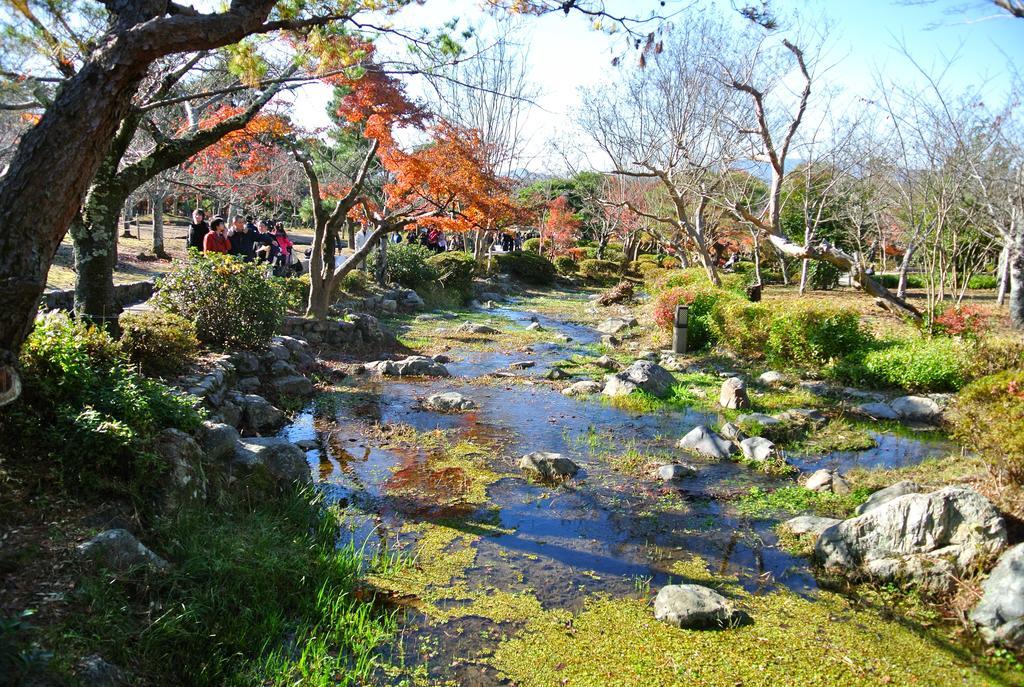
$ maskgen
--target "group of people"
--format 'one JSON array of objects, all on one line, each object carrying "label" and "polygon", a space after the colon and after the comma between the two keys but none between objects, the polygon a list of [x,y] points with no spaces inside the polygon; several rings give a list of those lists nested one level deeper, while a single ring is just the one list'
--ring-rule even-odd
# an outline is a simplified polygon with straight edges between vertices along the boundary
[{"label": "group of people", "polygon": [[233,216],[229,226],[223,217],[215,216],[207,223],[204,210],[197,208],[193,213],[186,242],[186,249],[194,248],[202,252],[215,252],[233,255],[247,261],[258,260],[272,265],[277,269],[285,271],[299,264],[294,255],[294,244],[288,237],[282,223],[262,218],[257,225],[251,215],[244,218],[240,215]]},{"label": "group of people", "polygon": [[[407,233],[406,238],[407,243],[417,243],[437,253],[444,252],[450,250],[460,249],[460,247],[449,241],[444,232],[435,227],[427,229],[422,229],[418,231],[415,228]],[[395,242],[401,242],[401,234],[395,234]]]}]

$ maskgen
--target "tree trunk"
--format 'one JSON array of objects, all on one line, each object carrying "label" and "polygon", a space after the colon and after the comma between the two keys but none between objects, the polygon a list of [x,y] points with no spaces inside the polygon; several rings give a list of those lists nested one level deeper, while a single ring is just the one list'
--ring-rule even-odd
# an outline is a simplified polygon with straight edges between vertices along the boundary
[{"label": "tree trunk", "polygon": [[798,290],[800,295],[805,295],[808,287],[809,273],[809,260],[803,259],[801,262],[801,270]]},{"label": "tree trunk", "polygon": [[1010,248],[1009,259],[1010,290],[1009,297],[1009,313],[1013,328],[1017,330],[1024,330],[1024,224],[1019,224],[1013,233],[1013,243]]},{"label": "tree trunk", "polygon": [[756,284],[763,285],[763,281],[761,271],[760,246],[760,232],[756,231],[752,231],[753,241],[753,253],[755,277]]},{"label": "tree trunk", "polygon": [[899,274],[899,278],[896,295],[897,298],[902,299],[906,298],[908,272],[913,252],[913,247],[908,245],[900,264]]},{"label": "tree trunk", "polygon": [[1004,305],[1010,282],[1009,259],[1009,252],[1010,246],[1008,244],[1003,246],[999,257],[997,271],[997,297],[996,301],[999,306]]},{"label": "tree trunk", "polygon": [[164,192],[157,192],[150,195],[152,206],[152,249],[155,255],[161,259],[169,259],[170,256],[166,253],[164,242],[164,204],[165,196]]},{"label": "tree trunk", "polygon": [[381,286],[386,286],[387,280],[387,237],[383,235],[379,235],[378,244],[378,252],[376,270],[376,281]]}]

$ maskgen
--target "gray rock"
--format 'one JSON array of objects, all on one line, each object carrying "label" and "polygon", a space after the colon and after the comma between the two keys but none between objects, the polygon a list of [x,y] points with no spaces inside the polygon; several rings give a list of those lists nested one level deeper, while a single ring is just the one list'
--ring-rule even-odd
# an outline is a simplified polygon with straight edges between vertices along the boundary
[{"label": "gray rock", "polygon": [[593,361],[594,365],[602,369],[613,371],[618,370],[619,366],[618,362],[606,355],[600,357]]},{"label": "gray rock", "polygon": [[609,396],[616,396],[627,395],[638,389],[659,397],[664,397],[670,392],[675,380],[669,372],[655,363],[648,361],[636,361],[623,371],[608,377],[603,393]]},{"label": "gray rock", "polygon": [[405,298],[405,302],[415,307],[423,307],[425,303],[418,293],[414,289],[406,292]]},{"label": "gray rock", "polygon": [[831,488],[833,493],[843,496],[851,493],[852,489],[848,481],[838,474],[833,474]]},{"label": "gray rock", "polygon": [[99,533],[88,541],[77,546],[78,554],[83,558],[94,562],[118,573],[123,573],[135,568],[141,567],[159,571],[166,570],[170,564],[140,542],[134,535],[123,529],[111,529]]},{"label": "gray rock", "polygon": [[908,494],[920,493],[923,489],[916,483],[904,480],[872,493],[865,502],[857,507],[855,511],[855,515],[861,515],[881,506],[892,500]]},{"label": "gray rock", "polygon": [[499,333],[499,330],[493,327],[486,325],[470,322],[466,322],[461,325],[454,331],[467,334],[481,334],[479,335],[495,334]]},{"label": "gray rock", "polygon": [[231,355],[231,360],[237,372],[241,375],[250,375],[256,373],[259,369],[259,359],[254,353],[247,351],[241,351]]},{"label": "gray rock", "polygon": [[451,362],[451,358],[444,354],[436,354],[430,358],[435,362],[442,364],[446,364]]},{"label": "gray rock", "polygon": [[243,473],[248,474],[255,470],[262,468],[272,477],[281,482],[296,482],[300,484],[308,484],[313,481],[304,451],[297,446],[282,438],[264,438],[262,439],[244,439],[237,443],[231,466]]},{"label": "gray rock", "polygon": [[544,481],[555,482],[565,481],[576,475],[580,467],[572,461],[562,456],[562,454],[550,452],[534,452],[521,457],[519,464],[520,469],[533,475]]},{"label": "gray rock", "polygon": [[290,362],[286,361],[276,360],[271,366],[270,373],[274,376],[291,376],[296,375],[299,373]]},{"label": "gray rock", "polygon": [[643,360],[658,361],[658,355],[654,351],[646,350],[638,352],[637,357],[638,360]]},{"label": "gray rock", "polygon": [[737,425],[730,422],[727,422],[720,427],[720,434],[726,439],[737,444],[747,438],[747,436]]},{"label": "gray rock", "polygon": [[397,312],[398,308],[398,301],[391,299],[384,299],[381,303],[381,308],[386,312],[393,313]]},{"label": "gray rock", "polygon": [[462,412],[472,410],[478,408],[477,404],[472,400],[456,392],[446,392],[432,395],[426,398],[423,404],[425,408],[438,412],[448,413],[451,412]]},{"label": "gray rock", "polygon": [[750,413],[741,415],[737,419],[737,423],[741,426],[755,424],[755,423],[765,427],[778,426],[784,422],[776,417],[760,413]]},{"label": "gray rock", "polygon": [[723,408],[732,409],[750,408],[750,403],[745,384],[741,378],[737,377],[731,377],[726,379],[721,388],[720,394],[719,403]]},{"label": "gray rock", "polygon": [[269,385],[270,389],[279,396],[304,397],[311,396],[314,392],[314,388],[312,382],[307,377],[297,374],[273,379]]},{"label": "gray rock", "polygon": [[717,459],[723,459],[728,457],[736,451],[736,447],[730,442],[703,425],[699,425],[686,434],[677,444],[679,448],[692,451],[704,456]]},{"label": "gray rock", "polygon": [[777,419],[785,423],[811,425],[817,427],[821,427],[828,423],[828,418],[820,411],[815,409],[795,408],[780,413],[775,416]]},{"label": "gray rock", "polygon": [[255,376],[249,376],[241,379],[235,384],[238,391],[244,394],[253,393],[259,390],[261,386],[261,383],[259,378]]},{"label": "gray rock", "polygon": [[784,386],[787,382],[787,378],[783,373],[774,370],[770,371],[766,371],[758,377],[758,382],[764,386],[775,387]]},{"label": "gray rock", "polygon": [[531,360],[526,360],[522,361],[515,361],[508,364],[509,369],[527,369],[535,367],[536,362]]},{"label": "gray rock", "polygon": [[763,437],[750,437],[742,441],[739,445],[745,459],[757,463],[765,462],[773,459],[780,458],[777,448],[773,442]]},{"label": "gray rock", "polygon": [[127,687],[132,683],[128,675],[120,668],[108,662],[98,655],[94,654],[81,659],[75,667],[75,675],[85,687]]},{"label": "gray rock", "polygon": [[204,452],[198,443],[190,436],[176,429],[170,428],[161,431],[156,437],[153,448],[156,455],[169,467],[167,487],[164,492],[164,507],[172,510],[189,501],[201,501],[207,497],[207,481],[202,466]]},{"label": "gray rock", "polygon": [[255,432],[263,433],[275,431],[284,425],[286,418],[283,412],[271,404],[263,397],[253,394],[249,394],[241,397],[242,404],[242,422],[243,426]]},{"label": "gray rock", "polygon": [[855,412],[866,416],[876,420],[896,420],[900,419],[900,415],[890,406],[883,402],[871,402],[854,407]]},{"label": "gray rock", "polygon": [[278,360],[287,361],[291,358],[291,352],[288,347],[281,343],[273,342],[268,346],[268,350],[271,355]]},{"label": "gray rock", "polygon": [[479,295],[479,300],[486,302],[490,301],[495,302],[499,302],[504,300],[503,296],[497,293],[493,292],[484,292]]},{"label": "gray rock", "polygon": [[545,328],[538,322],[533,322],[525,328],[529,331],[545,331]]},{"label": "gray rock", "polygon": [[867,577],[882,581],[912,581],[931,591],[946,592],[955,584],[955,580],[973,567],[978,561],[999,551],[1006,545],[1007,537],[1004,521],[992,504],[974,490],[961,487],[947,487],[931,493],[901,496],[867,512],[826,529],[816,541],[815,555],[827,570],[844,572],[856,578]]},{"label": "gray rock", "polygon": [[545,378],[549,380],[553,380],[557,381],[571,378],[571,375],[564,370],[557,367],[552,368],[546,373]]},{"label": "gray rock", "polygon": [[687,629],[722,628],[728,627],[733,619],[734,611],[727,599],[710,588],[691,584],[665,586],[660,589],[654,603],[654,613],[656,619],[677,627]]},{"label": "gray rock", "polygon": [[938,424],[942,418],[942,406],[932,398],[924,396],[906,396],[891,400],[890,407],[904,421],[918,422],[932,424]]},{"label": "gray rock", "polygon": [[667,482],[680,480],[697,474],[697,470],[692,466],[684,464],[673,463],[661,465],[656,469],[656,477],[661,480]]},{"label": "gray rock", "polygon": [[819,469],[811,475],[803,486],[808,490],[821,493],[824,492],[831,492],[833,478],[833,474],[830,470],[824,469]]},{"label": "gray rock", "polygon": [[229,459],[233,455],[235,446],[240,438],[238,431],[232,426],[227,424],[204,421],[196,433],[196,440],[198,444],[205,453],[208,459],[212,461],[221,461]]},{"label": "gray rock", "polygon": [[610,348],[616,348],[621,345],[622,341],[617,337],[613,335],[603,335],[601,339],[602,344]]},{"label": "gray rock", "polygon": [[230,400],[225,400],[217,411],[221,422],[232,427],[237,427],[241,424],[242,416],[242,410],[237,404]]},{"label": "gray rock", "polygon": [[568,396],[580,396],[600,393],[604,386],[598,382],[588,380],[574,383],[570,386],[562,390],[562,394]]},{"label": "gray rock", "polygon": [[621,318],[610,318],[597,325],[596,329],[603,334],[612,335],[617,334],[630,327],[638,325],[638,321],[634,318],[627,319]]},{"label": "gray rock", "polygon": [[970,613],[970,619],[979,626],[979,631],[986,642],[993,644],[999,644],[1018,651],[1024,650],[1024,543],[1020,543],[1004,552],[986,580],[982,585],[982,598]]},{"label": "gray rock", "polygon": [[396,361],[385,360],[368,363],[363,367],[369,372],[384,376],[420,376],[449,377],[450,373],[443,365],[428,357],[422,356],[410,356],[404,359]]},{"label": "gray rock", "polygon": [[821,517],[809,515],[800,515],[785,521],[784,526],[795,535],[811,534],[818,536],[825,530],[842,521],[834,518]]},{"label": "gray rock", "polygon": [[320,448],[320,444],[317,440],[313,439],[305,439],[294,442],[297,447],[304,451],[318,450]]}]

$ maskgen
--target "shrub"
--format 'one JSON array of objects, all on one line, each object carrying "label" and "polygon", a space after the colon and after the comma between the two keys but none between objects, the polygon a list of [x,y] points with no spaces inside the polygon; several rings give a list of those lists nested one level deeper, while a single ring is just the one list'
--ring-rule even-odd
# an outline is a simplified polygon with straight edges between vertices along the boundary
[{"label": "shrub", "polygon": [[120,344],[131,361],[140,366],[144,373],[151,376],[172,375],[180,372],[196,355],[199,345],[192,322],[172,313],[158,310],[125,313],[120,318],[121,335]]},{"label": "shrub", "polygon": [[965,384],[968,355],[966,344],[945,337],[915,339],[883,342],[847,360],[837,368],[839,376],[848,381],[876,386],[898,387],[909,391],[930,392],[955,391]]},{"label": "shrub", "polygon": [[934,324],[939,332],[952,336],[961,336],[975,338],[984,332],[988,326],[989,318],[982,310],[975,306],[965,305],[945,308],[934,320]]},{"label": "shrub", "polygon": [[968,289],[998,289],[998,279],[995,275],[981,274],[977,274],[969,278],[967,285]]},{"label": "shrub", "polygon": [[356,294],[365,293],[368,289],[371,282],[369,274],[363,270],[353,269],[342,278],[339,286],[341,290],[351,294]]},{"label": "shrub", "polygon": [[755,274],[755,266],[753,262],[749,261],[738,261],[733,265],[732,270],[736,273],[750,275]]},{"label": "shrub", "polygon": [[154,433],[168,426],[190,431],[198,425],[200,417],[192,407],[192,399],[138,373],[131,366],[118,343],[103,331],[55,311],[39,319],[22,348],[23,396],[0,416],[0,448],[17,460],[29,457],[44,469],[52,467],[60,480],[93,488],[107,487],[112,479],[153,486],[164,471],[148,451]]},{"label": "shrub", "polygon": [[271,277],[271,280],[281,292],[285,300],[287,310],[293,312],[305,312],[308,305],[310,289],[310,278],[308,274],[304,274],[297,277]]},{"label": "shrub", "polygon": [[701,350],[717,342],[713,321],[713,313],[724,302],[735,298],[735,296],[725,291],[711,287],[701,287],[690,289],[680,287],[663,292],[658,298],[654,307],[654,318],[656,323],[664,329],[669,329],[673,327],[676,307],[684,302],[688,307],[687,338],[687,350]]},{"label": "shrub", "polygon": [[[889,289],[894,289],[898,288],[899,274],[882,274],[880,275],[874,275],[874,279],[884,286]],[[927,285],[927,280],[924,275],[916,274],[907,274],[907,288],[925,288]]]},{"label": "shrub", "polygon": [[570,255],[564,255],[557,257],[554,261],[555,267],[559,274],[566,275],[571,275],[575,273],[577,269],[577,262]]},{"label": "shrub", "polygon": [[546,258],[536,253],[525,250],[506,254],[500,254],[496,256],[501,271],[512,275],[525,282],[538,285],[547,285],[552,284],[556,276],[556,269],[553,263]]},{"label": "shrub", "polygon": [[617,281],[620,273],[620,265],[614,261],[608,260],[587,259],[580,262],[578,269],[579,275],[588,282],[600,285],[608,285]]},{"label": "shrub", "polygon": [[526,239],[522,244],[522,248],[524,251],[528,251],[536,253],[540,253],[540,248],[541,242],[540,238],[535,237],[535,238]]},{"label": "shrub", "polygon": [[258,263],[238,261],[229,256],[213,253],[191,255],[187,261],[179,262],[159,283],[158,290],[153,300],[156,306],[181,316],[194,323],[198,340],[209,344],[255,348],[265,345],[279,327],[287,306],[286,298],[278,286],[267,277],[265,268]]},{"label": "shrub", "polygon": [[1010,336],[1001,337],[991,336],[985,336],[971,342],[971,346],[968,355],[969,361],[966,375],[968,379],[975,379],[994,374],[1010,369],[1019,368],[1024,368],[1024,341],[1020,337]]},{"label": "shrub", "polygon": [[664,257],[661,262],[661,266],[666,269],[673,269],[679,267],[680,263],[679,259],[674,257]]},{"label": "shrub", "polygon": [[649,254],[641,254],[637,256],[636,262],[649,263],[656,265],[660,264],[661,257],[657,255]]},{"label": "shrub", "polygon": [[1024,485],[1024,370],[1011,370],[980,379],[966,386],[955,399],[950,415],[955,437],[978,452],[986,461],[996,477],[1018,486]]},{"label": "shrub", "polygon": [[836,288],[839,284],[840,270],[832,264],[816,260],[810,262],[808,277],[810,288],[816,290],[831,290]]},{"label": "shrub", "polygon": [[765,345],[768,339],[773,315],[772,309],[763,304],[757,304],[738,299],[726,299],[713,310],[711,324],[714,339],[732,352],[743,357],[759,359],[765,357]]},{"label": "shrub", "polygon": [[[437,281],[439,276],[435,267],[427,261],[436,254],[432,250],[417,243],[404,242],[397,244],[390,244],[386,252],[386,261],[385,280],[389,283],[393,283],[409,289],[417,289]],[[366,263],[370,273],[376,273],[379,252],[374,251]]]},{"label": "shrub", "polygon": [[853,310],[821,306],[812,304],[798,304],[776,311],[772,319],[765,345],[765,353],[769,362],[807,367],[825,365],[837,361],[862,348],[868,338],[861,327],[859,314]]},{"label": "shrub", "polygon": [[452,291],[462,301],[468,300],[472,294],[473,279],[476,271],[476,261],[472,255],[459,251],[452,251],[431,256],[427,262],[437,275],[436,280],[444,289]]}]

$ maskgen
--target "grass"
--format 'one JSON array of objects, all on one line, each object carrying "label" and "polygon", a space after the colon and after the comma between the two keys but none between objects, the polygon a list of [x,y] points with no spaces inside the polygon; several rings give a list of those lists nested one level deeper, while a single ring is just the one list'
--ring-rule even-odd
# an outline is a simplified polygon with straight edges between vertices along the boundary
[{"label": "grass", "polygon": [[[439,318],[421,319],[411,314],[392,315],[381,319],[381,325],[395,333],[401,344],[422,354],[434,354],[454,348],[467,351],[490,350],[497,348],[513,350],[524,346],[551,341],[551,332],[529,330],[502,317],[491,315],[485,311],[467,310],[452,310],[458,319],[443,319]],[[466,322],[485,324],[499,331],[495,334],[474,334],[456,331],[457,327]]]},{"label": "grass", "polygon": [[852,490],[850,494],[840,495],[829,492],[819,493],[794,485],[768,491],[754,486],[733,503],[738,512],[752,518],[763,519],[801,514],[810,514],[827,517],[844,518],[850,516],[855,508],[867,499],[870,490],[862,487]]},{"label": "grass", "polygon": [[84,572],[71,597],[72,610],[59,624],[46,629],[64,667],[75,657],[95,653],[131,672],[145,684],[168,685],[353,685],[365,683],[377,664],[376,649],[391,638],[396,626],[395,617],[354,596],[363,563],[362,552],[350,547],[336,548],[337,519],[303,491],[276,499],[236,497],[214,509],[198,507],[155,522],[151,544],[173,564],[168,574],[137,572],[121,577],[102,571]]}]

